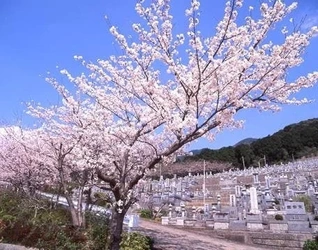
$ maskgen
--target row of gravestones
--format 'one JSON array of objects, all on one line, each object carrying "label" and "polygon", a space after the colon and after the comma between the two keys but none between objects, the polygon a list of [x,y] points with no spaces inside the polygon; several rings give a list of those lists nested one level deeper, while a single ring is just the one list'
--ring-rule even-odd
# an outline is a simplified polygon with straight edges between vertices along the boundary
[{"label": "row of gravestones", "polygon": [[254,231],[261,230],[268,230],[274,232],[302,233],[318,233],[318,222],[313,220],[309,221],[269,221],[265,223],[261,221],[257,221],[253,220],[249,221],[248,220],[244,221],[234,220],[227,221],[221,220],[207,220],[203,222],[198,220],[180,218],[176,218],[162,217],[162,225],[182,226],[189,227],[203,227],[212,228],[216,230],[228,230],[241,231],[250,230]]}]

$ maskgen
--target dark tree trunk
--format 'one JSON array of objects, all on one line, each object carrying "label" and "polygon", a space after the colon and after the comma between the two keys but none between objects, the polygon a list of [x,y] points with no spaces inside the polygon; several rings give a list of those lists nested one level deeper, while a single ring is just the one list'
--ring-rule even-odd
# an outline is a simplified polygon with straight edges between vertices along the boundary
[{"label": "dark tree trunk", "polygon": [[110,232],[111,234],[109,240],[109,250],[119,250],[120,248],[121,237],[123,230],[123,224],[125,215],[125,211],[122,211],[122,213],[118,213],[117,209],[113,209],[112,214],[112,216],[110,226]]}]

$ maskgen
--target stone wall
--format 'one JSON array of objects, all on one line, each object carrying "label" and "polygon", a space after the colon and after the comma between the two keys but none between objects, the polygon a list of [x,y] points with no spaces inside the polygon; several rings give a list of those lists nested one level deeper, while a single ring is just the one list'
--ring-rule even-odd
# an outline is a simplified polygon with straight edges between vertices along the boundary
[{"label": "stone wall", "polygon": [[305,241],[313,238],[312,234],[301,234],[279,233],[264,233],[250,232],[247,239],[250,243],[258,245],[262,245],[268,247],[272,249],[291,250],[301,250]]},{"label": "stone wall", "polygon": [[253,231],[257,231],[257,230],[261,231],[259,230],[264,230],[264,228],[261,222],[257,223],[258,222],[247,222],[247,229]]},{"label": "stone wall", "polygon": [[287,222],[280,222],[276,221],[278,222],[271,222],[270,225],[270,229],[271,231],[276,233],[276,232],[278,233],[283,232],[287,232],[288,230],[288,226]]},{"label": "stone wall", "polygon": [[214,225],[214,229],[217,229],[215,230],[220,229],[222,230],[229,229],[229,223],[227,222],[215,222]]},{"label": "stone wall", "polygon": [[[314,222],[311,223],[312,228],[309,228],[309,222],[290,222],[289,224],[285,221],[275,221],[266,226],[259,222],[232,221],[230,224],[228,221],[216,221],[212,220],[204,221],[199,221],[188,219],[185,220],[181,223],[177,223],[177,218],[168,218],[168,226],[177,226],[186,230],[194,230],[199,227],[198,235],[199,234],[203,233],[207,235],[221,237],[230,240],[248,244],[264,246],[270,249],[287,250],[301,250],[305,241],[313,238],[318,229],[318,223]],[[166,225],[167,221],[163,219],[162,224]],[[293,228],[295,230],[288,230],[288,226]],[[179,220],[183,220],[181,217]]]},{"label": "stone wall", "polygon": [[313,239],[313,235],[308,233],[309,234],[302,234],[280,233],[274,233],[267,231],[260,232],[244,231],[235,231],[235,233],[230,230],[224,231],[226,230],[219,231],[215,229],[213,234],[215,234],[220,237],[230,240],[248,244],[255,245],[263,246],[270,249],[277,250],[301,250],[305,241],[309,239]]}]

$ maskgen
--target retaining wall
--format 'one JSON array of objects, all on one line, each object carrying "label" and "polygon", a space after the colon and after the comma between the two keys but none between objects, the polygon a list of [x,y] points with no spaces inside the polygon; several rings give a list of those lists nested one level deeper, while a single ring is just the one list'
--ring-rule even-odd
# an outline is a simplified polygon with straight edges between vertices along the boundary
[{"label": "retaining wall", "polygon": [[247,244],[263,246],[270,249],[281,250],[301,250],[305,241],[309,239],[313,239],[313,234],[309,233],[301,233],[297,234],[287,233],[275,233],[267,231],[258,232],[246,231],[233,231],[229,230],[225,231],[225,230],[220,231],[216,230],[212,233],[229,240],[236,241]]}]

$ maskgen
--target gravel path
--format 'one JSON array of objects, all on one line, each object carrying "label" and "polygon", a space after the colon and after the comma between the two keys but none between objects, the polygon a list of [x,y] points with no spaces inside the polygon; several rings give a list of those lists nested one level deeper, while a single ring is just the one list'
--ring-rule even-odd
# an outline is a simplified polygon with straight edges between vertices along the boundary
[{"label": "gravel path", "polygon": [[[252,250],[267,249],[256,246],[245,245],[238,243],[229,241],[198,233],[188,231],[177,228],[173,228],[148,221],[140,220],[140,228],[136,230],[141,232],[149,236],[154,239],[155,244],[154,245],[157,250]],[[200,228],[196,229],[200,231]]]}]

